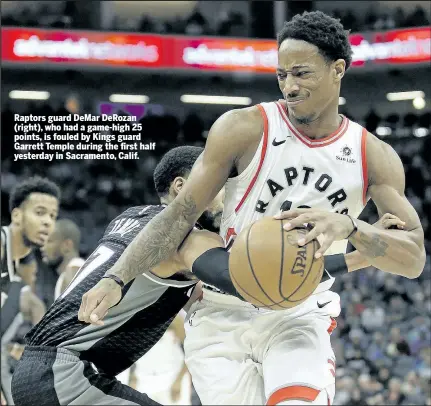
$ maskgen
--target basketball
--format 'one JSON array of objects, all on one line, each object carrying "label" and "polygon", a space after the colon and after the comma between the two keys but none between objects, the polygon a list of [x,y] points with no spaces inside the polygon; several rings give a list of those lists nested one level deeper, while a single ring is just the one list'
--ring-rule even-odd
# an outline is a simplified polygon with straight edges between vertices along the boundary
[{"label": "basketball", "polygon": [[315,260],[314,255],[319,247],[319,243],[313,240],[304,246],[298,246],[297,241],[308,233],[307,229],[294,229],[286,232],[282,226],[288,222],[284,220],[276,220],[270,217],[266,217],[253,223],[242,231],[237,237],[232,247],[229,262],[229,270],[232,281],[239,294],[247,301],[258,307],[279,310],[293,308],[307,299],[317,287],[323,275],[324,265],[323,257]]}]

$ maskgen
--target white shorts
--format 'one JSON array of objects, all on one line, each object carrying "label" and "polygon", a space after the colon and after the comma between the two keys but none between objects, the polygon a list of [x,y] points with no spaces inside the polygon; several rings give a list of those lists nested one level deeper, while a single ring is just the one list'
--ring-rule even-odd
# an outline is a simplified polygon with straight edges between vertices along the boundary
[{"label": "white shorts", "polygon": [[[340,313],[340,296],[330,290],[312,295],[303,303],[295,308],[284,311],[270,311],[257,308],[234,297],[217,293],[204,289],[203,298],[192,305],[185,321],[186,336],[185,345],[186,364],[192,376],[193,383],[203,405],[255,405],[276,404],[288,400],[304,400],[312,402],[323,397],[320,392],[325,392],[325,405],[331,404],[335,395],[335,358],[330,341],[330,334],[336,325],[335,319]],[[325,306],[319,308],[318,303]]]}]

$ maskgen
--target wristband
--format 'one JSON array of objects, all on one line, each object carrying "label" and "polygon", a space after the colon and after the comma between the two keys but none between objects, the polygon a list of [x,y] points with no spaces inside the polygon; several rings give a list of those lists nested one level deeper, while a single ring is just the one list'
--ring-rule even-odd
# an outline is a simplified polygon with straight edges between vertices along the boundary
[{"label": "wristband", "polygon": [[118,277],[115,275],[111,274],[107,274],[102,277],[102,279],[111,279],[115,281],[120,287],[123,290],[125,286],[124,282]]},{"label": "wristband", "polygon": [[345,238],[348,239],[351,237],[357,232],[358,228],[356,221],[349,215],[347,213],[347,215],[350,219],[353,225],[353,229],[351,233]]}]

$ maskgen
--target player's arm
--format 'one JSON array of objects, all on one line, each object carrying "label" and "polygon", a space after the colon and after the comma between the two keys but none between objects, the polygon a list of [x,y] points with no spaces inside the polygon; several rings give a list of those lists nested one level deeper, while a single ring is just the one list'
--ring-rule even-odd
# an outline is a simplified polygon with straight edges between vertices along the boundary
[{"label": "player's arm", "polygon": [[[192,273],[202,281],[236,297],[243,299],[236,290],[230,277],[229,268],[229,258],[230,254],[225,250],[222,238],[217,234],[204,230],[194,230],[186,239],[178,251],[175,260],[177,270],[190,269]],[[360,252],[356,251],[348,254],[343,254],[329,255],[324,257],[324,265],[326,270],[333,276],[338,276],[345,273],[354,271],[365,268],[372,265]],[[386,213],[375,225],[380,228],[384,228],[397,227],[401,229],[404,226],[402,221],[396,217]]]},{"label": "player's arm", "polygon": [[305,223],[312,223],[315,227],[297,243],[302,246],[323,233],[324,241],[316,252],[315,256],[320,257],[334,241],[341,240],[348,238],[354,247],[368,260],[369,264],[383,271],[403,276],[411,279],[417,277],[422,273],[425,262],[424,233],[417,213],[404,195],[405,183],[405,176],[401,160],[392,148],[368,133],[367,150],[367,160],[369,184],[368,195],[375,203],[379,213],[390,213],[402,219],[405,223],[404,230],[382,230],[363,221],[356,220],[357,227],[355,231],[354,221],[349,216],[316,209],[295,209],[284,212],[274,218],[290,220],[283,228],[287,230],[301,226]]},{"label": "player's arm", "polygon": [[[337,276],[346,272],[351,272],[366,268],[372,265],[366,257],[356,250],[347,254],[340,254],[325,256],[325,266],[331,274],[333,276]],[[382,230],[389,229],[394,229],[403,230],[405,226],[405,222],[393,215],[386,212],[373,226]]]},{"label": "player's arm", "polygon": [[404,194],[405,188],[405,175],[402,163],[395,151],[388,144],[384,143],[371,134],[368,134],[367,149],[367,158],[369,183],[368,194],[377,207],[379,213],[390,213],[402,219],[405,223],[404,230],[395,229],[383,230],[378,228],[363,221],[357,221],[358,229],[349,240],[356,249],[369,261],[371,265],[384,271],[404,276],[410,278],[416,278],[422,273],[425,262],[424,233],[417,213]]},{"label": "player's arm", "polygon": [[83,320],[87,322],[97,322],[106,314],[107,310],[118,303],[121,298],[121,286],[128,283],[141,273],[151,271],[163,260],[171,257],[192,228],[199,217],[219,192],[228,178],[232,170],[250,147],[250,137],[258,138],[263,132],[263,119],[258,107],[244,109],[230,111],[219,118],[211,128],[204,151],[196,162],[185,185],[175,199],[160,213],[155,216],[139,233],[111,269],[106,272],[105,277],[83,296],[81,307]]},{"label": "player's arm", "polygon": [[171,204],[164,210],[152,219],[127,248],[117,262],[106,274],[117,276],[126,284],[140,273],[153,269],[163,260],[172,256],[202,213],[219,192],[227,180],[232,168],[247,148],[250,141],[250,134],[263,133],[263,121],[257,106],[252,108],[230,111],[219,118],[211,128],[204,151],[195,164],[185,185]]}]

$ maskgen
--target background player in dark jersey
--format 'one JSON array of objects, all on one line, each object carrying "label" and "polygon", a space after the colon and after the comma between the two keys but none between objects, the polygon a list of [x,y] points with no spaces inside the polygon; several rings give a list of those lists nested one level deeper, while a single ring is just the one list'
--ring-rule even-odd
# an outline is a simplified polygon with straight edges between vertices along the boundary
[{"label": "background player in dark jersey", "polygon": [[6,346],[15,335],[23,320],[36,324],[42,317],[46,309],[42,301],[32,292],[36,271],[36,261],[33,253],[33,249],[42,247],[53,230],[58,213],[60,192],[57,186],[46,178],[32,177],[18,183],[12,191],[10,197],[9,206],[11,217],[11,223],[7,226],[2,227],[1,234],[1,315],[2,371],[1,375],[2,387],[6,400],[11,401],[10,388],[10,376],[6,362],[7,358]]},{"label": "background player in dark jersey", "polygon": [[85,261],[79,255],[79,251],[81,236],[79,228],[74,222],[68,219],[61,219],[56,222],[55,229],[42,249],[43,257],[43,261],[49,265],[55,267],[59,276],[55,288],[54,299],[57,299],[70,283],[79,269]]},{"label": "background player in dark jersey", "polygon": [[[26,338],[26,348],[13,376],[12,391],[15,405],[32,405],[37,398],[40,405],[76,404],[114,404],[119,405],[156,404],[144,394],[120,383],[114,377],[129,367],[152,347],[162,336],[175,316],[188,302],[191,289],[197,282],[190,272],[179,272],[184,267],[167,260],[151,272],[140,275],[124,287],[122,299],[109,313],[102,324],[89,326],[77,319],[82,295],[99,281],[143,227],[173,199],[185,183],[189,172],[203,149],[196,147],[179,147],[168,152],[160,162],[154,173],[156,187],[164,204],[156,206],[146,206],[132,207],[121,214],[109,224],[98,246],[63,293],[50,308],[39,324],[30,331]],[[223,242],[215,233],[206,232],[212,236],[199,242],[194,253],[189,252],[187,258],[192,261],[209,248]],[[213,220],[218,223],[222,209],[222,194],[218,194],[216,202],[201,219],[206,225]]]}]

